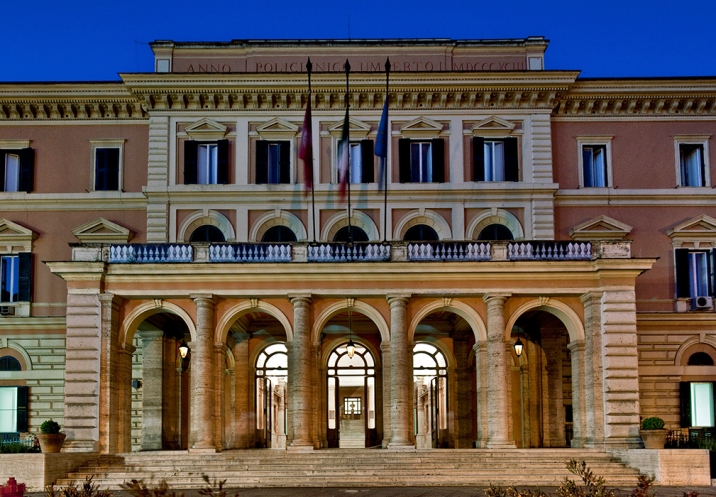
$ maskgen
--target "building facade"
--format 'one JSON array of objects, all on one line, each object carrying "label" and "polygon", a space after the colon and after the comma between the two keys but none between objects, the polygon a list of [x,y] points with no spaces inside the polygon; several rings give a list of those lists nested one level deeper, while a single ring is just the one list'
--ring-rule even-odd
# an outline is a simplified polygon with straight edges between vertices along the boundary
[{"label": "building facade", "polygon": [[[716,232],[713,137],[716,132],[716,78],[582,79],[577,71],[544,70],[545,38],[504,40],[235,41],[224,43],[153,42],[156,66],[152,74],[121,74],[118,83],[0,83],[0,155],[3,164],[0,199],[2,290],[0,314],[0,433],[34,432],[49,416],[61,422],[68,436],[63,451],[113,453],[143,450],[215,451],[263,447],[307,450],[333,447],[440,448],[568,447],[639,448],[639,418],[660,415],[671,430],[706,431],[714,426],[716,319],[713,306]],[[311,102],[312,192],[306,193],[306,169],[298,155],[307,103]],[[350,136],[350,195],[341,196],[338,149],[347,122]],[[388,109],[386,176],[374,151],[385,101]],[[384,64],[388,56],[392,65],[387,90]],[[305,66],[312,60],[311,93]]]}]

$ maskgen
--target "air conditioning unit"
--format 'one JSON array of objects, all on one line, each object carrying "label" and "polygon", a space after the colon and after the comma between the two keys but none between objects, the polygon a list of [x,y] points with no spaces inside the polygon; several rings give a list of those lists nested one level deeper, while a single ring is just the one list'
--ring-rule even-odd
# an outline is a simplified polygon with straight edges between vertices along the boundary
[{"label": "air conditioning unit", "polygon": [[706,309],[711,310],[713,309],[713,297],[707,296],[699,296],[691,298],[691,310],[702,310]]},{"label": "air conditioning unit", "polygon": [[15,313],[15,307],[13,306],[0,306],[0,315],[5,316],[14,315]]}]

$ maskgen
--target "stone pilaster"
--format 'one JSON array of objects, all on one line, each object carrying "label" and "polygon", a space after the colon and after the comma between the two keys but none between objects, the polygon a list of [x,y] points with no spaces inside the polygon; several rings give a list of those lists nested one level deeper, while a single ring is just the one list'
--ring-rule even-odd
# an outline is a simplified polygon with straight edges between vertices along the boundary
[{"label": "stone pilaster", "polygon": [[477,426],[477,438],[474,445],[479,448],[484,448],[488,438],[488,401],[487,362],[487,341],[478,341],[473,347],[475,355],[476,377],[476,403],[475,407]]},{"label": "stone pilaster", "polygon": [[233,334],[234,344],[232,350],[234,357],[234,420],[235,448],[244,449],[250,447],[250,431],[252,427],[251,423],[249,393],[250,372],[249,355],[249,340],[250,336],[246,333],[235,332]]},{"label": "stone pilaster", "polygon": [[488,435],[485,444],[486,448],[514,448],[515,444],[510,432],[511,399],[509,398],[510,382],[507,353],[509,344],[504,337],[505,322],[504,315],[504,305],[509,295],[487,295],[483,298],[487,305],[487,329],[488,339],[487,343],[488,407]]},{"label": "stone pilaster", "polygon": [[313,417],[313,383],[314,375],[310,367],[314,364],[313,357],[313,345],[311,341],[310,310],[311,298],[307,296],[291,297],[294,311],[294,328],[292,354],[293,359],[291,363],[292,369],[289,373],[291,392],[291,413],[290,417],[293,429],[293,438],[289,448],[300,449],[314,449],[314,444],[312,439]]},{"label": "stone pilaster", "polygon": [[190,450],[212,452],[216,451],[214,427],[215,426],[214,399],[216,395],[215,388],[214,365],[214,298],[209,295],[195,295],[191,297],[196,306],[196,339],[191,346],[192,351],[190,381],[191,388],[190,403],[190,425],[189,446]]},{"label": "stone pilaster", "polygon": [[584,446],[584,432],[586,419],[585,406],[585,395],[586,387],[584,378],[586,377],[585,352],[585,340],[573,340],[568,345],[571,356],[572,382],[572,401],[573,423],[573,437],[571,442],[571,446],[576,448]]},{"label": "stone pilaster", "polygon": [[545,416],[543,426],[544,434],[543,447],[564,447],[566,442],[565,438],[563,382],[563,370],[562,366],[564,339],[563,330],[541,329],[541,341],[545,359],[544,369],[546,377]]},{"label": "stone pilaster", "polygon": [[214,443],[217,450],[220,451],[224,449],[224,439],[225,413],[224,408],[230,400],[226,398],[226,393],[225,383],[227,375],[226,362],[227,345],[223,342],[214,342],[214,363],[215,391],[213,413],[214,411]]},{"label": "stone pilaster", "polygon": [[131,423],[132,415],[132,389],[131,385],[132,377],[132,358],[136,348],[130,344],[120,344],[118,352],[119,358],[119,367],[116,373],[119,377],[118,394],[118,409],[116,413],[118,430],[118,444],[117,453],[131,452],[132,448]]},{"label": "stone pilaster", "polygon": [[391,365],[390,356],[390,342],[381,342],[382,370],[383,400],[383,434],[382,447],[387,448],[390,440],[391,432],[391,414],[392,410],[391,395],[391,382],[390,369]]},{"label": "stone pilaster", "polygon": [[451,403],[454,414],[455,423],[455,448],[472,448],[471,434],[472,424],[472,414],[473,410],[471,404],[472,395],[471,386],[471,376],[467,367],[467,362],[469,350],[467,339],[462,337],[459,339],[454,339],[453,346],[455,359],[457,364],[453,377],[455,386],[452,391],[458,393],[449,397],[455,397]]},{"label": "stone pilaster", "polygon": [[391,323],[390,367],[391,375],[390,381],[391,387],[391,435],[388,447],[396,449],[414,447],[411,437],[412,425],[411,421],[413,409],[412,396],[413,390],[412,371],[413,367],[412,354],[412,349],[408,340],[407,319],[407,305],[409,301],[409,296],[402,295],[387,297],[390,308]]},{"label": "stone pilaster", "polygon": [[162,450],[162,415],[163,381],[163,330],[145,330],[138,333],[142,343],[142,431],[141,450]]},{"label": "stone pilaster", "polygon": [[603,447],[605,419],[604,414],[603,368],[601,355],[602,347],[601,312],[601,292],[591,292],[580,296],[584,306],[585,334],[585,374],[584,378],[585,392],[585,404],[584,408],[585,418],[585,428],[582,433],[583,447]]},{"label": "stone pilaster", "polygon": [[104,454],[113,454],[118,452],[121,444],[120,437],[123,429],[120,425],[120,404],[122,397],[121,389],[128,386],[128,381],[122,375],[119,351],[119,310],[121,299],[110,293],[99,294],[99,300],[101,308],[101,350],[100,371],[99,438],[100,452]]},{"label": "stone pilaster", "polygon": [[[311,371],[313,375],[312,385],[313,413],[322,413],[327,411],[322,409],[320,401],[322,397],[320,391],[326,391],[326,387],[322,384],[325,380],[326,374],[321,374],[319,367],[321,352],[321,340],[313,342],[311,358],[312,358]],[[319,438],[319,418],[325,419],[325,416],[319,416],[314,414],[312,417],[312,427],[311,438],[314,442],[314,449],[321,449],[321,444]],[[321,432],[326,433],[326,429]]]}]

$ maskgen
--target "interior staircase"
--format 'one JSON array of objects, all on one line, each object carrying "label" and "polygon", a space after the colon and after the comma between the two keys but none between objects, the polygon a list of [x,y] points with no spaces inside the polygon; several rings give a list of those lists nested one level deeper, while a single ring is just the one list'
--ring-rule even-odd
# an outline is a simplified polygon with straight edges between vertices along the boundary
[{"label": "interior staircase", "polygon": [[569,459],[584,460],[596,475],[603,476],[610,487],[635,485],[638,472],[628,467],[607,453],[592,449],[443,449],[398,451],[374,449],[329,449],[305,452],[265,449],[252,450],[230,450],[214,454],[199,454],[182,451],[144,452],[103,456],[57,482],[61,486],[82,481],[89,475],[100,488],[115,490],[124,482],[134,479],[155,482],[166,479],[172,489],[200,488],[205,486],[202,475],[226,481],[226,488],[275,487],[385,487],[410,486],[486,486],[490,484],[505,486],[556,486],[568,476],[575,479],[564,467]]}]

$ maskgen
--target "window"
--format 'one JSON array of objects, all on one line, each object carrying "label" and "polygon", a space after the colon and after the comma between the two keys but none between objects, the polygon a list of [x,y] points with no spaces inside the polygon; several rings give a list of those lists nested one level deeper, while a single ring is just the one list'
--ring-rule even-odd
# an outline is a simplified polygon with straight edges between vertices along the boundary
[{"label": "window", "polygon": [[421,140],[399,139],[399,146],[400,183],[429,183],[431,182],[440,183],[445,181],[444,139]]},{"label": "window", "polygon": [[608,186],[607,162],[607,151],[605,145],[584,145],[582,148],[582,165],[583,181],[582,186],[587,187],[604,187]]},{"label": "window", "polygon": [[374,163],[373,140],[362,140],[359,142],[350,142],[350,184],[370,183],[374,182]]},{"label": "window", "polygon": [[200,142],[192,140],[188,140],[184,142],[185,151],[184,160],[184,184],[227,184],[229,181],[229,153],[228,140],[220,140],[213,142]]},{"label": "window", "polygon": [[478,240],[513,240],[514,236],[508,227],[500,224],[491,224],[482,229],[478,237]]},{"label": "window", "polygon": [[34,150],[31,148],[24,148],[16,150],[0,149],[0,181],[1,191],[8,192],[29,192],[33,190],[34,174]]},{"label": "window", "polygon": [[681,423],[682,427],[712,427],[716,426],[714,412],[714,384],[711,382],[683,382],[680,384],[681,402]]},{"label": "window", "polygon": [[364,230],[358,227],[351,225],[349,233],[349,227],[345,226],[339,229],[336,233],[334,237],[334,242],[365,242],[369,241],[369,237]]},{"label": "window", "polygon": [[492,182],[513,181],[518,181],[519,172],[518,161],[517,138],[512,137],[504,138],[493,138],[473,137],[473,171],[474,181],[488,181]]},{"label": "window", "polygon": [[256,142],[256,184],[290,184],[291,180],[291,160],[290,151],[291,149],[289,141],[272,141],[260,140]]},{"label": "window", "polygon": [[221,230],[215,226],[211,225],[202,225],[195,229],[192,233],[189,240],[191,242],[225,242],[225,237]]},{"label": "window", "polygon": [[704,164],[704,154],[703,145],[685,144],[679,144],[680,164],[681,186],[699,187],[706,186]]},{"label": "window", "polygon": [[263,236],[261,242],[282,243],[289,242],[293,242],[297,241],[296,234],[289,228],[285,226],[273,226],[266,231]]},{"label": "window", "polygon": [[4,256],[0,257],[0,302],[5,303],[24,302],[30,300],[30,291],[31,253],[20,253],[20,254]]},{"label": "window", "polygon": [[695,298],[713,295],[714,285],[714,250],[706,251],[699,251],[684,249],[676,249],[675,256],[677,297],[696,299]]},{"label": "window", "polygon": [[405,232],[404,239],[406,241],[439,241],[439,237],[436,231],[431,227],[427,225],[422,224],[418,224],[411,227]]},{"label": "window", "polygon": [[0,358],[0,371],[21,371],[22,369],[20,362],[15,358],[11,356],[4,356]]},{"label": "window", "polygon": [[120,189],[119,172],[120,174],[120,150],[117,148],[97,148],[95,151],[95,182],[94,189],[100,191],[112,191]]},{"label": "window", "polygon": [[713,366],[714,364],[713,358],[706,352],[696,352],[690,356],[688,360],[687,365],[692,366]]},{"label": "window", "polygon": [[8,433],[27,432],[28,387],[0,387],[0,433]]}]

